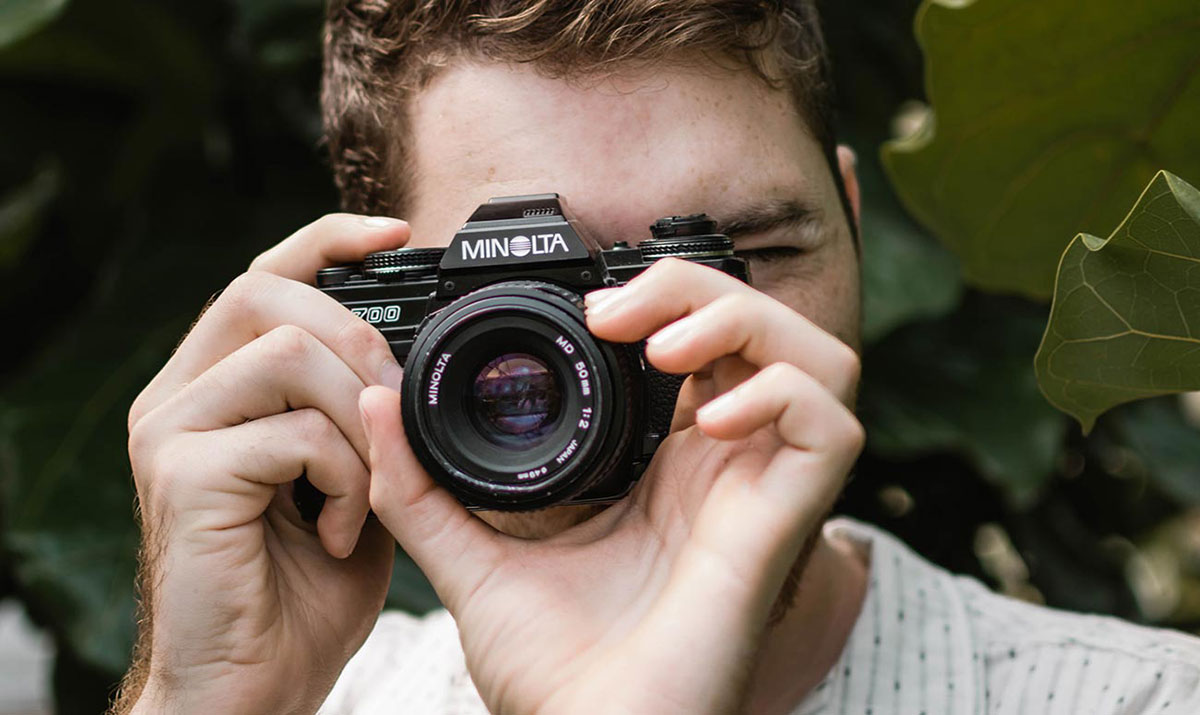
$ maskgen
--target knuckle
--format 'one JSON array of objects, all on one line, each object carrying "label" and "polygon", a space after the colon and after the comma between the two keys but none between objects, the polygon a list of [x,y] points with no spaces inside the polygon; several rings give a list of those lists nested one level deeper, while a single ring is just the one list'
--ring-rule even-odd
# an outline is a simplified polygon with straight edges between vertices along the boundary
[{"label": "knuckle", "polygon": [[298,437],[304,441],[313,444],[326,445],[334,440],[336,436],[340,433],[335,424],[322,412],[315,408],[305,408],[292,412],[292,417]]},{"label": "knuckle", "polygon": [[136,464],[134,474],[140,500],[144,507],[159,507],[170,502],[172,495],[177,493],[186,476],[189,472],[190,458],[176,442],[168,440],[157,444],[142,458],[140,468]]},{"label": "knuckle", "polygon": [[151,397],[148,389],[144,389],[135,399],[131,405],[127,417],[127,429],[132,440],[133,435],[137,426],[152,409],[151,402]]},{"label": "knuckle", "polygon": [[659,280],[672,281],[686,275],[690,266],[696,265],[679,258],[669,257],[658,260],[641,275],[647,280]]},{"label": "knuckle", "polygon": [[841,429],[841,445],[848,453],[859,454],[865,446],[866,440],[866,432],[864,427],[860,421],[847,411],[846,418]]},{"label": "knuckle", "polygon": [[682,279],[692,274],[700,268],[699,264],[683,259],[674,257],[670,257],[659,261],[661,267],[660,271],[672,279]]},{"label": "knuckle", "polygon": [[275,327],[259,340],[268,363],[278,365],[292,365],[305,361],[313,347],[315,340],[308,332],[297,326],[289,324]]},{"label": "knuckle", "polygon": [[737,321],[737,325],[745,325],[744,319],[749,316],[755,315],[757,307],[755,297],[744,292],[734,292],[725,294],[713,301],[711,310],[722,318]]},{"label": "knuckle", "polygon": [[838,342],[838,347],[834,357],[837,372],[849,386],[856,384],[861,376],[861,358],[855,350],[844,343]]},{"label": "knuckle", "polygon": [[363,320],[350,314],[345,324],[341,329],[336,339],[339,353],[349,356],[378,354],[382,358],[384,353],[390,353],[390,347],[386,339],[380,331]]},{"label": "knuckle", "polygon": [[348,219],[352,218],[353,215],[345,212],[332,212],[323,215],[310,224],[308,228],[318,231],[336,230],[345,228]]},{"label": "knuckle", "polygon": [[277,246],[273,246],[258,254],[250,263],[246,272],[259,272],[268,270],[272,259],[275,254]]},{"label": "knuckle", "polygon": [[790,384],[801,383],[799,387],[804,389],[803,372],[793,364],[785,362],[776,362],[769,365],[761,371],[762,379],[772,387],[778,390]]},{"label": "knuckle", "polygon": [[301,229],[291,237],[296,239],[304,237],[307,242],[315,239],[318,243],[328,237],[333,237],[345,235],[356,228],[358,224],[353,214],[341,212],[331,212],[323,215]]},{"label": "knuckle", "polygon": [[219,305],[229,311],[239,313],[249,310],[253,310],[261,299],[264,293],[269,290],[274,278],[272,274],[261,271],[249,271],[236,277],[222,293],[215,305]]},{"label": "knuckle", "polygon": [[147,476],[147,469],[150,457],[154,452],[158,439],[157,431],[153,430],[148,420],[140,419],[132,425],[129,431],[128,451],[132,468],[134,473],[135,481],[140,481]]},{"label": "knuckle", "polygon": [[368,502],[372,511],[381,516],[385,516],[390,512],[395,500],[391,494],[391,490],[385,479],[378,478],[374,475],[372,475],[369,482],[368,491]]}]

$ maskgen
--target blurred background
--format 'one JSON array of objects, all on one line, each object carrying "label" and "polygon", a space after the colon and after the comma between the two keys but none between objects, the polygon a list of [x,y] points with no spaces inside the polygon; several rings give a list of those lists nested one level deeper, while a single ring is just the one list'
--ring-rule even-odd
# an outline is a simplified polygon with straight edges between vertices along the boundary
[{"label": "blurred background", "polygon": [[[0,3],[0,289],[4,348],[0,353],[0,713],[101,713],[127,664],[134,633],[136,531],[125,422],[129,403],[164,361],[201,306],[264,249],[338,204],[319,142],[318,95],[322,0],[9,0]],[[879,156],[885,140],[909,134],[929,120],[923,56],[913,31],[917,0],[827,0],[822,6],[838,80],[843,139],[858,150],[863,188],[867,341],[861,409],[870,441],[839,510],[893,531],[933,561],[1021,599],[1200,632],[1200,406],[1176,395],[1128,405],[1106,414],[1088,436],[1040,395],[1031,365],[1049,313],[1046,300],[978,290],[965,283],[959,259],[907,215],[886,177]],[[437,604],[417,570],[401,557],[390,597],[393,606],[420,612]],[[1106,236],[1116,223],[1071,227],[1058,250],[1081,228]],[[1123,198],[1119,217],[1136,195]]]}]

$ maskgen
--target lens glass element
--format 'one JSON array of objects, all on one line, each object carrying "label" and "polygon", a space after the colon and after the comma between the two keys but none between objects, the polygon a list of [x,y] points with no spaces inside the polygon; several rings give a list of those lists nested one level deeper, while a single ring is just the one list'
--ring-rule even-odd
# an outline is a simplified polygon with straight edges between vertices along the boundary
[{"label": "lens glass element", "polygon": [[478,372],[473,382],[469,408],[480,431],[490,442],[505,448],[524,449],[538,444],[554,431],[561,411],[562,395],[559,381],[553,371],[541,360],[527,353],[508,353],[499,356],[485,364]]}]

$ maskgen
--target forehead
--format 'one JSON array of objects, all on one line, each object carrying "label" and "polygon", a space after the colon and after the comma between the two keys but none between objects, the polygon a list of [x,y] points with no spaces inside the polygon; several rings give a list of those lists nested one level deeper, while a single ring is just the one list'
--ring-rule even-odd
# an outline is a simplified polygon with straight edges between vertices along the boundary
[{"label": "forehead", "polygon": [[494,196],[552,192],[563,194],[578,217],[603,241],[643,238],[648,224],[659,216],[705,211],[717,217],[748,203],[780,198],[821,205],[832,185],[819,147],[806,130],[787,93],[771,89],[747,71],[736,71],[709,65],[569,81],[545,77],[530,67],[471,63],[450,67],[416,97],[412,108],[414,193],[408,218],[413,225],[416,245],[445,243],[474,207]]}]

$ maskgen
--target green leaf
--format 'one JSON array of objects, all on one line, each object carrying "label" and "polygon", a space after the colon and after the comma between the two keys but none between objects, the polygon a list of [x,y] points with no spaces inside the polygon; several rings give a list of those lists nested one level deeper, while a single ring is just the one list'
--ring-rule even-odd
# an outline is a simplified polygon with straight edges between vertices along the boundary
[{"label": "green leaf", "polygon": [[954,256],[930,237],[908,217],[885,180],[874,145],[859,153],[858,176],[863,200],[862,221],[863,341],[868,345],[878,341],[900,326],[916,321],[937,318],[949,312],[959,303],[962,293],[960,268]]},{"label": "green leaf", "polygon": [[965,456],[985,477],[1004,486],[1015,499],[1031,497],[1053,471],[1061,446],[1066,420],[1042,399],[1028,361],[1044,325],[1044,311],[1023,302],[969,293],[960,310],[940,320],[906,326],[868,350],[864,358],[864,378],[859,413],[868,434],[868,450],[886,459],[909,459],[947,450]]},{"label": "green leaf", "polygon": [[926,0],[917,18],[917,35],[926,55],[926,87],[935,115],[915,136],[888,145],[884,165],[909,211],[961,258],[968,281],[984,289],[1047,299],[1053,289],[1054,267],[1068,237],[1082,231],[1103,231],[1115,224],[1158,168],[1165,166],[1182,175],[1200,175],[1200,143],[1195,140],[1200,112],[1200,17],[1195,0],[1088,0]]},{"label": "green leaf", "polygon": [[1035,363],[1040,386],[1051,403],[1078,419],[1086,433],[1098,415],[1118,404],[1152,396],[1200,389],[1200,192],[1174,175],[1161,171],[1151,182],[1121,225],[1105,240],[1083,233],[1075,238],[1061,257],[1051,315]]},{"label": "green leaf", "polygon": [[0,0],[0,49],[32,34],[56,19],[67,5],[67,0]]}]

